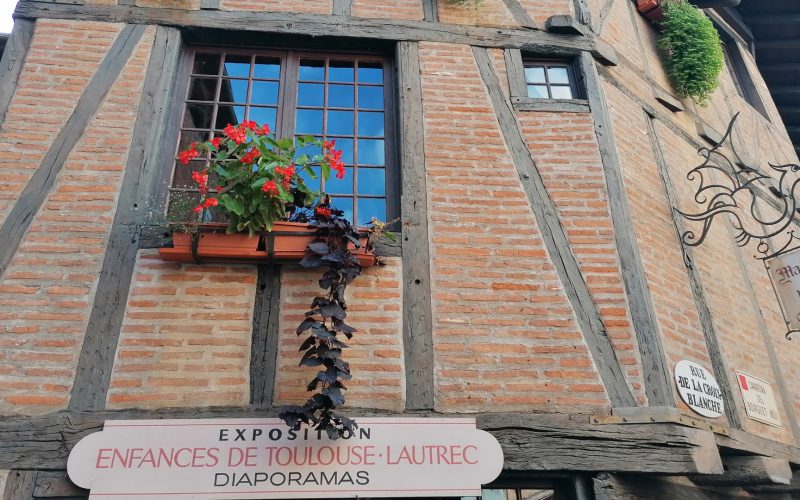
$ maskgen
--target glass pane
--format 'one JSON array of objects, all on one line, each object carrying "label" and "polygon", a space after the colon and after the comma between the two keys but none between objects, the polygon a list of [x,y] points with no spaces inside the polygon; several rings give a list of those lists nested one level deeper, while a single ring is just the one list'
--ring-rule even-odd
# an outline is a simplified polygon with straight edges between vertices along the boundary
[{"label": "glass pane", "polygon": [[569,77],[567,68],[561,67],[551,67],[547,69],[548,74],[548,78],[550,83],[569,83]]},{"label": "glass pane", "polygon": [[381,62],[359,62],[358,75],[358,81],[361,83],[383,83],[383,67]]},{"label": "glass pane", "polygon": [[198,219],[197,215],[191,210],[200,202],[200,197],[199,193],[176,191],[170,192],[168,215],[170,219],[177,221],[183,220],[187,222],[194,221]]},{"label": "glass pane", "polygon": [[196,142],[204,142],[210,138],[210,132],[190,131],[182,131],[180,135],[179,143],[178,147],[178,151],[182,151],[188,148],[191,143]]},{"label": "glass pane", "polygon": [[512,489],[505,490],[499,489],[483,489],[481,496],[482,500],[518,500],[517,498],[516,491]]},{"label": "glass pane", "polygon": [[385,149],[384,140],[378,140],[358,139],[358,165],[385,165]]},{"label": "glass pane", "polygon": [[295,159],[299,157],[304,154],[308,155],[309,159],[313,159],[317,155],[321,155],[322,151],[320,147],[313,145],[307,145],[296,149],[295,154]]},{"label": "glass pane", "polygon": [[217,79],[201,78],[192,78],[190,83],[189,100],[206,101],[214,101],[216,94]]},{"label": "glass pane", "polygon": [[322,134],[323,130],[323,114],[322,110],[318,110],[298,109],[296,116],[296,134]]},{"label": "glass pane", "polygon": [[298,87],[298,105],[303,106],[318,106],[322,107],[324,104],[324,84],[316,84],[300,83]]},{"label": "glass pane", "polygon": [[239,80],[223,79],[222,82],[220,92],[220,102],[232,102],[243,103],[247,102],[248,80]]},{"label": "glass pane", "polygon": [[210,129],[213,109],[213,105],[209,104],[191,104],[187,104],[182,124],[182,128],[197,128]]},{"label": "glass pane", "polygon": [[195,189],[197,188],[197,183],[192,178],[192,172],[203,170],[206,165],[205,161],[190,161],[188,165],[184,165],[178,161],[175,162],[174,174],[172,183],[172,187]]},{"label": "glass pane", "polygon": [[299,70],[299,79],[302,80],[324,81],[324,61],[319,61],[301,60]]},{"label": "glass pane", "polygon": [[537,98],[548,98],[549,96],[547,91],[547,87],[544,85],[527,85],[528,93],[528,97]]},{"label": "glass pane", "polygon": [[383,86],[360,86],[358,89],[359,108],[364,109],[384,109]]},{"label": "glass pane", "polygon": [[[310,188],[316,191],[320,191],[320,169],[317,167],[313,167],[309,168],[306,168],[298,172],[303,179],[306,185]],[[313,171],[317,179],[312,179],[309,170]]]},{"label": "glass pane", "polygon": [[540,66],[534,66],[530,67],[525,67],[525,75],[527,83],[545,83],[545,77],[544,68]]},{"label": "glass pane", "polygon": [[213,75],[219,74],[220,56],[219,54],[215,54],[197,53],[195,56],[193,68],[192,72],[196,74]]},{"label": "glass pane", "polygon": [[327,132],[330,135],[354,135],[354,113],[351,111],[328,111]]},{"label": "glass pane", "polygon": [[358,112],[358,135],[363,136],[384,137],[384,113],[380,112]]},{"label": "glass pane", "polygon": [[331,60],[329,64],[329,69],[328,80],[335,82],[350,82],[354,81],[354,63],[351,61],[341,61]]},{"label": "glass pane", "polygon": [[521,492],[521,496],[520,500],[552,500],[555,498],[555,494],[554,490],[550,490],[538,489],[533,490],[523,489]]},{"label": "glass pane", "polygon": [[342,152],[342,161],[346,164],[351,166],[354,162],[354,140],[352,139],[336,138],[336,149],[341,150]]},{"label": "glass pane", "polygon": [[277,58],[272,58],[260,56],[256,56],[253,74],[254,78],[260,78],[279,79],[280,75],[280,60]]},{"label": "glass pane", "polygon": [[362,168],[364,167],[358,169],[358,186],[357,193],[361,195],[385,195],[385,188],[386,184],[385,179],[385,169],[381,168]]},{"label": "glass pane", "polygon": [[245,107],[241,106],[219,105],[218,112],[216,119],[215,126],[216,129],[222,129],[229,124],[236,125],[242,122],[245,118]]},{"label": "glass pane", "polygon": [[269,125],[271,130],[274,131],[276,126],[276,121],[277,109],[275,108],[251,107],[249,113],[249,119],[256,122],[260,126],[265,124]]},{"label": "glass pane", "polygon": [[353,198],[345,198],[337,197],[332,199],[332,205],[333,207],[344,211],[344,217],[352,222],[353,218]]},{"label": "glass pane", "polygon": [[329,85],[328,90],[328,107],[353,108],[354,104],[354,85]]},{"label": "glass pane", "polygon": [[250,102],[253,104],[266,104],[277,105],[278,99],[278,90],[279,84],[276,82],[254,81],[252,84],[251,98]]},{"label": "glass pane", "polygon": [[551,86],[550,89],[552,96],[552,98],[557,99],[569,99],[573,98],[572,92],[570,86]]},{"label": "glass pane", "polygon": [[330,194],[353,194],[353,167],[349,167],[344,170],[346,170],[344,179],[337,179],[334,172],[332,172],[330,177],[326,182],[325,191]]},{"label": "glass pane", "polygon": [[225,58],[223,76],[238,77],[250,77],[250,65],[251,57],[247,55],[236,55],[228,54]]},{"label": "glass pane", "polygon": [[386,200],[383,198],[358,198],[358,220],[357,225],[362,226],[369,224],[372,218],[374,217],[382,221],[386,221]]}]

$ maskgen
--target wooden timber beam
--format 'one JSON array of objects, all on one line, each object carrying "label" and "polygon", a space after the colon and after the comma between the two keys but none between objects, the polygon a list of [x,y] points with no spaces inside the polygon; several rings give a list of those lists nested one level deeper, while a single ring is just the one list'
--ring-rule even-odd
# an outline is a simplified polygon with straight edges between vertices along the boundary
[{"label": "wooden timber beam", "polygon": [[202,28],[317,36],[376,39],[399,41],[428,41],[466,44],[476,46],[504,48],[519,48],[526,51],[555,56],[573,56],[587,50],[605,64],[616,65],[617,53],[610,45],[596,37],[554,34],[532,29],[505,29],[411,20],[373,19],[300,13],[272,12],[190,10],[111,5],[87,5],[81,6],[36,0],[20,0],[14,17],[27,19],[46,18],[153,24],[180,27]]},{"label": "wooden timber beam", "polygon": [[6,112],[16,88],[17,82],[33,37],[34,23],[29,20],[18,20],[14,25],[12,32],[5,45],[0,62],[0,125],[3,124]]},{"label": "wooden timber beam", "polygon": [[725,472],[721,474],[691,476],[692,481],[696,484],[710,486],[734,486],[785,485],[791,484],[792,472],[788,460],[770,457],[758,456],[723,456],[722,459]]},{"label": "wooden timber beam", "polygon": [[[501,443],[505,456],[505,468],[509,470],[553,471],[566,470],[591,472],[600,471],[635,472],[671,475],[723,473],[722,465],[711,431],[671,424],[653,424],[597,425],[589,423],[589,415],[535,415],[507,414],[449,415],[426,412],[429,417],[476,417],[478,427],[492,433]],[[62,411],[40,416],[13,416],[0,421],[0,469],[52,471],[64,470],[69,452],[81,438],[91,433],[101,431],[105,420],[213,418],[255,418],[276,417],[281,408],[274,407],[263,409],[237,408],[201,408],[83,412]],[[354,410],[356,420],[361,416],[421,416],[421,412],[393,413],[377,410]]]}]

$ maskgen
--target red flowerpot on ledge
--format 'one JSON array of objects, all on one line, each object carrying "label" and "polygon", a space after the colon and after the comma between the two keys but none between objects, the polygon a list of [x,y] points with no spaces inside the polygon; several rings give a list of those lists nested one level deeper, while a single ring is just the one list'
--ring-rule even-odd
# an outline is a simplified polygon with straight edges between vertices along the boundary
[{"label": "red flowerpot on ledge", "polygon": [[659,22],[664,18],[663,10],[660,4],[660,0],[636,0],[637,10],[645,17],[652,22]]}]

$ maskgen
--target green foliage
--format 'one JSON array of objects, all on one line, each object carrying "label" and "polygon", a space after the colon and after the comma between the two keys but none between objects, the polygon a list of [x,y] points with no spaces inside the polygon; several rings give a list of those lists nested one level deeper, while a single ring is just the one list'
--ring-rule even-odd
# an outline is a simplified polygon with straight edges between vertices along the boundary
[{"label": "green foliage", "polygon": [[444,0],[449,4],[460,7],[465,8],[477,8],[482,4],[483,0]]},{"label": "green foliage", "polygon": [[659,47],[663,55],[665,67],[678,96],[684,98],[688,97],[700,105],[705,105],[709,97],[718,86],[718,77],[724,65],[724,55],[718,33],[710,20],[697,8],[682,0],[667,0],[663,2],[664,18],[662,22],[662,36],[659,42]]}]

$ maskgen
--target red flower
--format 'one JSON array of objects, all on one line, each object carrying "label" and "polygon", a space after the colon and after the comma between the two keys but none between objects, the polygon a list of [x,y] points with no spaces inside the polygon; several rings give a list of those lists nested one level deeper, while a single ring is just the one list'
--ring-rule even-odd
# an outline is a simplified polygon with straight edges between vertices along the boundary
[{"label": "red flower", "polygon": [[203,206],[201,205],[199,205],[193,208],[194,213],[195,212],[198,213],[203,211]]},{"label": "red flower", "polygon": [[207,198],[203,203],[203,208],[208,208],[218,206],[218,200],[215,198]]},{"label": "red flower", "polygon": [[229,123],[223,130],[224,135],[238,144],[241,144],[245,142],[247,138],[246,130],[243,126],[235,127]]},{"label": "red flower", "polygon": [[195,149],[196,147],[196,143],[192,143],[188,149],[180,152],[178,156],[179,161],[184,165],[187,165],[191,159],[197,158],[199,156],[199,152]]},{"label": "red flower", "polygon": [[264,124],[257,132],[257,134],[262,135],[266,135],[270,134],[270,128],[268,124]]},{"label": "red flower", "polygon": [[219,148],[222,141],[223,140],[219,137],[214,137],[214,138],[210,140],[211,144],[216,148]]},{"label": "red flower", "polygon": [[327,207],[319,206],[317,206],[315,211],[318,215],[326,217],[331,217],[331,209]]},{"label": "red flower", "polygon": [[246,165],[254,163],[261,155],[260,151],[255,148],[248,152],[242,157],[241,162]]},{"label": "red flower", "polygon": [[243,129],[248,129],[252,131],[256,131],[257,127],[257,122],[253,121],[246,120],[241,123],[240,127]]},{"label": "red flower", "polygon": [[274,195],[278,195],[279,194],[279,190],[277,184],[273,181],[267,181],[262,187],[262,191],[268,194]]}]

